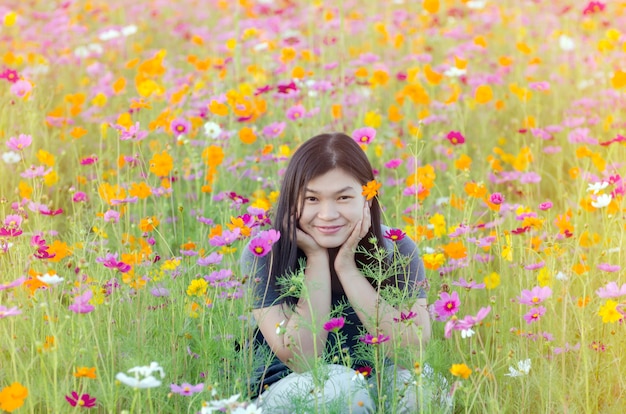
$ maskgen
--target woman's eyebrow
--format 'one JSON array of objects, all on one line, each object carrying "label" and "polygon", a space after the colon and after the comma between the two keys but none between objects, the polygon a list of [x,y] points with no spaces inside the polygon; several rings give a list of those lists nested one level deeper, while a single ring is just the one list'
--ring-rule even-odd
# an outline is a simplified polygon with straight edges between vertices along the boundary
[{"label": "woman's eyebrow", "polygon": [[[351,186],[347,186],[333,193],[334,194],[338,194],[343,193],[350,190],[354,190],[355,189]],[[320,192],[312,189],[306,188],[305,187],[305,192],[316,194],[320,194]]]}]

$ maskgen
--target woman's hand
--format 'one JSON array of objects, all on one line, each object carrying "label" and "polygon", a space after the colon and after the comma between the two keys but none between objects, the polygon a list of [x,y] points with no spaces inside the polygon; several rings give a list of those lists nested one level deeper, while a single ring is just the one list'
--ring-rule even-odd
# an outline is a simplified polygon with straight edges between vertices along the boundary
[{"label": "woman's hand", "polygon": [[297,241],[297,245],[305,254],[309,259],[314,256],[322,254],[327,254],[327,249],[324,248],[318,245],[316,241],[310,235],[299,228],[296,229]]},{"label": "woman's hand", "polygon": [[340,274],[348,270],[357,268],[354,259],[354,255],[359,243],[362,238],[366,236],[371,226],[371,215],[369,203],[365,200],[363,208],[363,215],[361,220],[357,222],[357,223],[351,234],[341,247],[338,252],[334,262],[334,266],[337,273]]}]

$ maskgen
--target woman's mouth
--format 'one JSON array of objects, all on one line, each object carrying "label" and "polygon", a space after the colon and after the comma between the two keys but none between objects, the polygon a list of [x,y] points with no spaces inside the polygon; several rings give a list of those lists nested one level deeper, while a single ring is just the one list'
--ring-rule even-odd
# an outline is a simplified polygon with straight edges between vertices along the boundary
[{"label": "woman's mouth", "polygon": [[328,235],[331,234],[337,233],[343,226],[316,226],[316,228],[320,233]]}]

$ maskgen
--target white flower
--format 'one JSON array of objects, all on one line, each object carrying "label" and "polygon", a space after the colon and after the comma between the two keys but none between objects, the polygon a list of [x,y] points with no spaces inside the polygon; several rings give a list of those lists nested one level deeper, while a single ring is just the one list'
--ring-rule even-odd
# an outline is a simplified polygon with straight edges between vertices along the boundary
[{"label": "white flower", "polygon": [[199,414],[209,414],[215,412],[223,412],[239,403],[237,401],[240,395],[241,394],[236,394],[227,399],[205,402]]},{"label": "white flower", "polygon": [[587,191],[588,192],[593,191],[594,195],[605,188],[608,187],[609,183],[605,181],[600,181],[602,182],[588,184]]},{"label": "white flower", "polygon": [[222,131],[221,127],[217,123],[213,122],[206,122],[203,127],[205,135],[209,138],[215,139],[219,137],[221,135]]},{"label": "white flower", "polygon": [[284,334],[285,329],[284,328],[285,320],[283,320],[278,324],[276,326],[276,334],[279,335]]},{"label": "white flower", "polygon": [[257,407],[254,403],[251,403],[244,408],[242,407],[238,407],[232,411],[230,412],[233,414],[262,414],[262,409],[261,407]]},{"label": "white flower", "polygon": [[134,374],[133,377],[121,372],[116,375],[116,379],[124,384],[132,387],[141,389],[146,388],[153,388],[161,385],[161,381],[155,378],[152,374],[155,372],[159,372],[162,379],[165,375],[163,368],[156,362],[152,362],[149,366],[139,366],[129,369],[128,372]]},{"label": "white flower", "polygon": [[561,35],[559,38],[559,44],[560,48],[564,51],[570,51],[574,49],[575,48],[575,44],[572,38],[565,35]]},{"label": "white flower", "polygon": [[99,39],[102,41],[106,41],[111,40],[117,38],[121,36],[121,34],[118,30],[112,29],[103,32],[99,35]]},{"label": "white flower", "polygon": [[466,6],[471,9],[479,10],[484,8],[486,4],[486,1],[483,1],[471,0],[466,2]]},{"label": "white flower", "polygon": [[128,36],[133,34],[137,32],[137,26],[133,25],[130,25],[123,28],[122,27],[121,34],[124,36]]},{"label": "white flower", "polygon": [[21,157],[19,153],[13,151],[9,151],[2,154],[2,160],[7,164],[13,164],[18,163],[21,159]]},{"label": "white flower", "polygon": [[609,205],[613,197],[609,194],[602,194],[597,197],[593,202],[592,200],[591,205],[596,208],[601,208],[605,207]]},{"label": "white flower", "polygon": [[461,334],[462,338],[469,338],[474,335],[475,331],[470,328],[468,329],[461,330]]},{"label": "white flower", "polygon": [[561,271],[559,271],[555,276],[556,279],[562,281],[564,281],[568,279],[568,275]]},{"label": "white flower", "polygon": [[[452,66],[443,72],[445,76],[452,77],[458,77],[463,75],[467,72],[466,71],[465,69],[460,69],[455,66]],[[447,197],[446,200],[447,202]]]},{"label": "white flower", "polygon": [[37,276],[37,279],[44,283],[48,285],[52,285],[53,286],[58,284],[64,281],[64,278],[60,277],[59,276],[55,274],[51,275],[47,273],[43,274],[45,275]]},{"label": "white flower", "polygon": [[507,376],[516,377],[526,375],[528,374],[531,368],[531,360],[529,359],[524,359],[526,360],[519,361],[516,368],[512,366],[509,367],[509,373],[504,375]]}]

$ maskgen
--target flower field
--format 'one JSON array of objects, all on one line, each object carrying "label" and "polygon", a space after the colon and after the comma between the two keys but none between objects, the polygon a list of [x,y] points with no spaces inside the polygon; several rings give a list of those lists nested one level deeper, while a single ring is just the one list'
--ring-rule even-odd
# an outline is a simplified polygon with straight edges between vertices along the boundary
[{"label": "flower field", "polygon": [[[271,229],[272,211],[289,157],[301,142],[322,132],[343,131],[358,141],[376,169],[376,178],[363,193],[380,198],[391,241],[408,236],[417,242],[427,271],[434,337],[424,349],[403,349],[397,362],[413,371],[417,388],[426,363],[446,378],[457,413],[623,413],[626,409],[626,279],[624,275],[626,124],[626,2],[622,1],[340,0],[178,0],[107,0],[29,1],[5,0],[0,9],[0,412],[67,413],[88,410],[104,413],[157,413],[262,412],[251,399],[249,379],[255,367],[248,343],[253,336],[251,281],[239,268],[240,252],[248,246],[259,256],[280,236]],[[371,336],[363,344],[364,356],[400,346]],[[342,326],[330,314],[325,324],[337,335]],[[423,412],[440,412],[440,406],[427,404]]]}]

